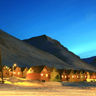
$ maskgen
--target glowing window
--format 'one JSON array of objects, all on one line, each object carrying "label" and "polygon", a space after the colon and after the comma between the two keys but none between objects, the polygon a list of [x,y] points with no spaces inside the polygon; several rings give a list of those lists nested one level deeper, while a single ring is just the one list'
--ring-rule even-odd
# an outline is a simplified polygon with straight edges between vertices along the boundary
[{"label": "glowing window", "polygon": [[16,72],[13,72],[13,74],[16,74]]},{"label": "glowing window", "polygon": [[43,74],[40,75],[43,76]]},{"label": "glowing window", "polygon": [[82,74],[81,77],[82,78],[83,78]]},{"label": "glowing window", "polygon": [[78,78],[79,78],[78,74],[77,77]]},{"label": "glowing window", "polygon": [[16,64],[12,65],[15,67],[18,65]]},{"label": "glowing window", "polygon": [[65,77],[66,78],[67,78],[66,74]]},{"label": "glowing window", "polygon": [[18,72],[18,75],[20,75],[20,72]]},{"label": "glowing window", "polygon": [[74,78],[74,75],[72,75],[72,78]]},{"label": "glowing window", "polygon": [[64,77],[62,74],[62,79]]},{"label": "glowing window", "polygon": [[46,77],[48,77],[48,74],[46,74]]},{"label": "glowing window", "polygon": [[86,74],[85,77],[86,78],[87,78]]}]

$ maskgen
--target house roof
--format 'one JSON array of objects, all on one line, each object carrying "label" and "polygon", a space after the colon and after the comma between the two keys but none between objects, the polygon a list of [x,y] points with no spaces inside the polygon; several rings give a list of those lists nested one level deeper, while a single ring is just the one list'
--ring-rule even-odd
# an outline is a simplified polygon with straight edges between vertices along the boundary
[{"label": "house roof", "polygon": [[26,68],[24,67],[20,69],[23,71],[21,72],[28,71],[28,70],[27,66]]},{"label": "house roof", "polygon": [[46,66],[43,68],[45,68],[49,71],[47,72],[52,72],[53,70],[53,68],[51,67]]},{"label": "house roof", "polygon": [[29,68],[31,68],[35,71],[33,72],[39,73],[43,70],[44,66],[43,65],[41,66],[33,66]]}]

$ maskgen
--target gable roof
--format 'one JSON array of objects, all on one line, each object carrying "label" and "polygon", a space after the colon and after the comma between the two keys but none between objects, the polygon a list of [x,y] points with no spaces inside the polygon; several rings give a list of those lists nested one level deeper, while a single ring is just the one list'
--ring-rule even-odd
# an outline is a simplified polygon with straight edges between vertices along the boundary
[{"label": "gable roof", "polygon": [[33,66],[29,68],[32,68],[33,71],[37,73],[39,73],[43,70],[44,66],[43,65],[41,66]]}]

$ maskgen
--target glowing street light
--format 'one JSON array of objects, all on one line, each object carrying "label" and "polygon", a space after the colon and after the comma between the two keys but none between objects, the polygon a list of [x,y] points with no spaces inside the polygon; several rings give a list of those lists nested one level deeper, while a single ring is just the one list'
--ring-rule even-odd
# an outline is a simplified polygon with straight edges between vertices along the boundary
[{"label": "glowing street light", "polygon": [[13,78],[14,76],[14,69],[17,65],[15,62],[13,65]]},{"label": "glowing street light", "polygon": [[2,84],[4,83],[3,76],[3,68],[1,60],[1,48],[0,51],[0,60],[1,72],[1,76],[2,82],[1,80]]}]

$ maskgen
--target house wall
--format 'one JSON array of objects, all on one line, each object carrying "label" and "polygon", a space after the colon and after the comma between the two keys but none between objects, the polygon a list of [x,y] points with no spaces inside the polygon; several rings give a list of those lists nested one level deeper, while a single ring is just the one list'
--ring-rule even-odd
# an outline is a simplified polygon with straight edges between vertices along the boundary
[{"label": "house wall", "polygon": [[49,81],[50,79],[50,73],[47,69],[47,67],[44,67],[40,74],[40,80],[43,81],[41,80]]},{"label": "house wall", "polygon": [[40,80],[40,73],[30,73],[26,74],[26,79],[31,80]]},{"label": "house wall", "polygon": [[17,67],[13,72],[13,76],[20,77],[20,78],[23,77],[23,72],[22,74],[21,68]]},{"label": "house wall", "polygon": [[62,74],[61,77],[61,81],[68,81],[68,75],[66,74]]}]

